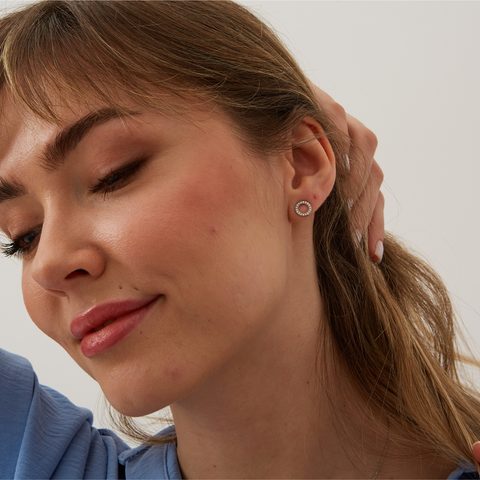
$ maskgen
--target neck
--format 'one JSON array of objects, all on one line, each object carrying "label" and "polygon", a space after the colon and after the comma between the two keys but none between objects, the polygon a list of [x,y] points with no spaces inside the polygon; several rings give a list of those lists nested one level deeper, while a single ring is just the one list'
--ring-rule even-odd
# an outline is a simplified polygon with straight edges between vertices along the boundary
[{"label": "neck", "polygon": [[[319,349],[319,336],[328,333],[319,331],[322,327],[322,304],[316,281],[316,272],[314,266],[309,275],[302,275],[292,281],[277,309],[251,337],[249,341],[212,375],[192,392],[171,406],[177,433],[177,450],[180,467],[184,478],[371,478],[444,478],[456,467],[432,458],[427,458],[405,451],[396,459],[391,456],[401,450],[399,445],[390,439],[387,452],[388,433],[386,429],[376,431],[364,429],[366,407],[346,381],[347,375],[338,375],[333,389],[318,377],[324,365],[317,364],[324,358]],[[340,398],[335,395],[340,390],[344,393]],[[338,367],[339,362],[327,356]],[[345,429],[349,430],[350,436],[344,436]],[[333,405],[337,415],[331,415]]]},{"label": "neck", "polygon": [[[317,370],[310,368],[292,369],[286,358],[297,357],[297,361],[307,356],[307,345],[297,345],[282,355],[238,368],[235,376],[221,372],[197,390],[172,406],[178,438],[177,451],[183,478],[371,478],[446,478],[456,467],[437,458],[424,456],[404,449],[384,431],[376,434],[361,432],[361,426],[354,430],[353,438],[344,438],[342,428],[338,428],[337,417],[330,415],[330,405],[316,378]],[[350,413],[343,419],[364,418],[364,406],[358,403],[358,398],[353,393],[351,405],[333,403],[343,413]],[[342,427],[350,428],[352,424],[348,421]],[[316,348],[312,348],[311,353],[316,355]]]},{"label": "neck", "polygon": [[249,344],[217,372],[193,392],[171,406],[176,426],[178,442],[177,449],[180,466],[185,478],[346,478],[373,477],[381,458],[385,443],[383,439],[378,439],[378,451],[368,455],[345,455],[345,447],[330,419],[329,400],[318,386],[316,363],[318,354],[318,320],[321,316],[320,301],[317,297],[317,305],[310,304],[312,321],[308,323],[304,308],[301,316],[293,314],[282,321],[277,320],[274,325],[267,325],[264,331],[257,332]]}]

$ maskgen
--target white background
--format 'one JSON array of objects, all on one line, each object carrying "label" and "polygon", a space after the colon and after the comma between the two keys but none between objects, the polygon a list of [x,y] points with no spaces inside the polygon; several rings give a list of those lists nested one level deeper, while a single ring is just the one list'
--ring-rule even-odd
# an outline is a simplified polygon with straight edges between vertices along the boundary
[{"label": "white background", "polygon": [[[274,26],[291,48],[310,78],[374,131],[380,139],[376,157],[385,172],[386,220],[388,230],[400,236],[428,257],[446,281],[465,325],[465,329],[472,345],[480,344],[480,256],[477,251],[480,230],[478,199],[480,176],[479,142],[480,138],[480,27],[480,2],[332,2],[267,2],[245,2]],[[0,259],[0,310],[2,325],[1,347],[30,358],[41,381],[61,391],[78,404],[95,410],[99,389],[95,382],[79,369],[62,349],[36,329],[25,312],[20,291],[20,265],[9,259]],[[2,2],[9,8],[13,2]]]}]

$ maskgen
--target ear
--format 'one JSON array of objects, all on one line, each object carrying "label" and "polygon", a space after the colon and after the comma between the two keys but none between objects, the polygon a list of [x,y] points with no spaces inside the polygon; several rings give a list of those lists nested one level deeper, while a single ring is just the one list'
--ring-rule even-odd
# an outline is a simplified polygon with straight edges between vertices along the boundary
[{"label": "ear", "polygon": [[[290,222],[296,222],[305,218],[295,213],[295,207],[298,202],[305,201],[310,203],[314,212],[321,206],[330,193],[334,185],[336,173],[335,166],[335,158],[333,150],[320,125],[314,118],[306,116],[292,136],[292,147],[285,153],[288,161],[285,182],[285,192],[288,205],[288,214]],[[303,205],[299,211],[306,211],[307,207]]]}]

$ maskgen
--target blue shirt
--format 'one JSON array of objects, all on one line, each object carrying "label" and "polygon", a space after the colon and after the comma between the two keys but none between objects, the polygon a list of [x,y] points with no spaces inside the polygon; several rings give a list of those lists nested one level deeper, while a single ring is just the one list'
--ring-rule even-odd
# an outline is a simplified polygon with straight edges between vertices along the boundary
[{"label": "blue shirt", "polygon": [[[93,416],[89,410],[75,406],[66,398],[50,388],[40,385],[30,363],[25,359],[0,349],[0,479],[147,479],[182,479],[177,459],[175,442],[159,446],[142,446],[132,449],[110,430],[97,429],[92,426]],[[471,464],[463,463],[448,477],[448,480],[472,478],[479,478],[475,468]],[[173,426],[162,432],[169,433]]]}]

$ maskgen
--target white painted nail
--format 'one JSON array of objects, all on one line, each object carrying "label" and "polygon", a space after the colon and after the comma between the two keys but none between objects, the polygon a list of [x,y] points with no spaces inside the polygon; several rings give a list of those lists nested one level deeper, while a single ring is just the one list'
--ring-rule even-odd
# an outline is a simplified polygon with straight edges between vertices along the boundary
[{"label": "white painted nail", "polygon": [[347,200],[347,204],[350,211],[353,208],[354,202],[352,198],[348,198]]},{"label": "white painted nail", "polygon": [[355,232],[354,232],[357,245],[360,245],[362,241],[362,237],[363,237],[362,233],[360,229],[356,229]]},{"label": "white painted nail", "polygon": [[350,171],[350,160],[348,154],[344,154],[344,160],[345,166],[348,171]]},{"label": "white painted nail", "polygon": [[375,254],[376,260],[377,258],[377,263],[380,263],[382,260],[384,252],[384,246],[382,241],[380,240],[379,240],[376,245]]}]

